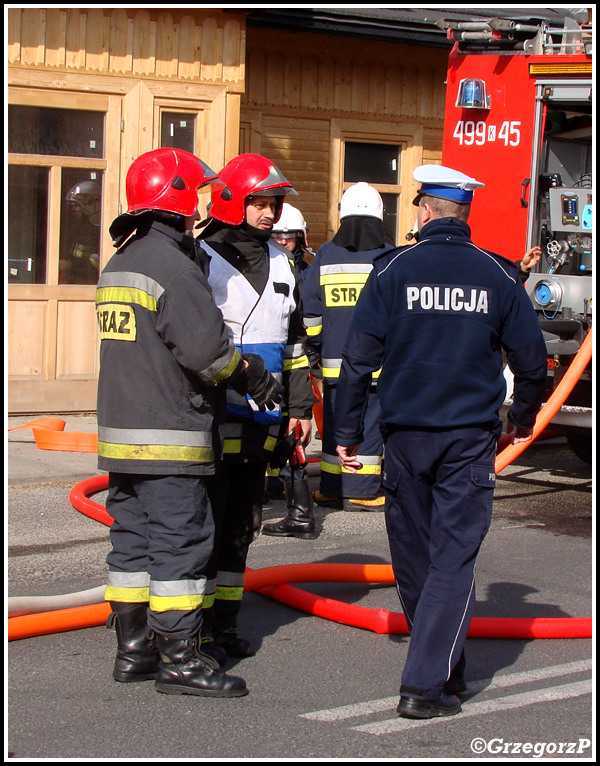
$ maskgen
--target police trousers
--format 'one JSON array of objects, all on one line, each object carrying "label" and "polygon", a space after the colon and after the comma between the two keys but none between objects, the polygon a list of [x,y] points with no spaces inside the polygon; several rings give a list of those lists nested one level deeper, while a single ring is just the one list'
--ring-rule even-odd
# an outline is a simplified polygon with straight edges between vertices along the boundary
[{"label": "police trousers", "polygon": [[375,498],[381,490],[382,472],[383,438],[379,428],[380,406],[376,386],[371,386],[365,405],[364,430],[364,437],[359,449],[358,460],[362,463],[362,467],[356,474],[342,470],[336,450],[334,410],[335,411],[336,386],[323,384],[323,424],[320,490],[323,495],[345,498],[361,498],[366,499]]},{"label": "police trousers", "polygon": [[148,624],[155,632],[175,638],[192,638],[200,632],[206,579],[204,573],[213,549],[214,524],[204,476],[180,475],[153,475],[110,473],[106,508],[114,520],[110,530],[112,549],[106,558],[109,569],[105,600],[132,603],[149,603]]},{"label": "police trousers", "polygon": [[443,431],[398,429],[385,435],[386,462],[383,482],[386,494],[386,523],[396,587],[410,631],[410,643],[401,683],[401,694],[410,694],[428,700],[436,700],[451,675],[456,679],[464,673],[464,646],[475,603],[474,575],[476,558],[491,521],[495,477],[494,466],[498,436],[485,428],[470,427]]}]

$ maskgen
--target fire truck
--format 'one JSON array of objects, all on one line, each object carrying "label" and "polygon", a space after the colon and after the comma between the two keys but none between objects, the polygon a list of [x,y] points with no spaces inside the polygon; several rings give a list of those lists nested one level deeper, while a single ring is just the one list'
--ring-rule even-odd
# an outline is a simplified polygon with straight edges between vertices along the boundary
[{"label": "fire truck", "polygon": [[[544,19],[493,18],[476,22],[439,21],[454,44],[449,58],[442,163],[484,181],[485,188],[477,190],[469,221],[476,244],[517,261],[533,246],[540,245],[543,254],[540,263],[532,270],[525,284],[540,320],[548,352],[548,398],[565,373],[592,325],[593,292],[592,133],[592,26],[567,17],[560,26]],[[564,433],[576,455],[587,462],[592,463],[592,366],[590,362],[550,426]]]}]

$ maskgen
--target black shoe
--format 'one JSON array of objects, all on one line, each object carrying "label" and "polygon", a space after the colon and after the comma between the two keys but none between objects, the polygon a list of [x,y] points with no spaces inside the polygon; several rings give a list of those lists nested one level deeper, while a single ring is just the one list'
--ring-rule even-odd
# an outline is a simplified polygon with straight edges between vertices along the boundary
[{"label": "black shoe", "polygon": [[189,694],[199,696],[226,697],[236,697],[245,696],[248,692],[245,682],[241,677],[227,675],[221,671],[217,662],[199,650],[197,638],[185,639],[175,639],[157,634],[157,639],[161,661],[155,684],[157,691],[169,694]]},{"label": "black shoe", "polygon": [[228,657],[233,657],[240,658],[254,656],[255,651],[250,641],[240,636],[236,628],[232,628],[221,632],[215,632],[214,640],[218,647],[222,648]]},{"label": "black shoe", "polygon": [[467,686],[466,682],[462,679],[450,679],[444,686],[442,690],[444,694],[449,695],[456,695],[461,694],[467,691]]},{"label": "black shoe", "polygon": [[117,638],[117,653],[114,664],[113,675],[114,680],[124,683],[139,682],[154,679],[158,671],[160,658],[155,638],[147,624],[148,602],[137,603],[110,602],[112,610],[106,624],[108,628],[115,627]]},{"label": "black shoe", "polygon": [[436,717],[451,716],[461,712],[461,703],[457,696],[449,696],[442,692],[437,700],[426,700],[421,698],[409,696],[401,696],[397,711],[400,717],[415,719],[427,719]]},{"label": "black shoe", "polygon": [[315,522],[313,518],[307,521],[300,521],[287,517],[278,522],[264,525],[262,529],[262,534],[269,536],[288,537],[294,537],[302,539],[315,539],[317,536],[315,529]]}]

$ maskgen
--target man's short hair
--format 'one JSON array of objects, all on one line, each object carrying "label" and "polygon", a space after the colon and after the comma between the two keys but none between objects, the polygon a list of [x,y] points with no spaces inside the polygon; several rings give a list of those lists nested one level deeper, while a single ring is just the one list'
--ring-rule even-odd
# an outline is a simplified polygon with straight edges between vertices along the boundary
[{"label": "man's short hair", "polygon": [[424,194],[420,196],[420,201],[425,199],[433,211],[436,217],[454,217],[467,222],[471,208],[471,203],[459,203],[449,200]]}]

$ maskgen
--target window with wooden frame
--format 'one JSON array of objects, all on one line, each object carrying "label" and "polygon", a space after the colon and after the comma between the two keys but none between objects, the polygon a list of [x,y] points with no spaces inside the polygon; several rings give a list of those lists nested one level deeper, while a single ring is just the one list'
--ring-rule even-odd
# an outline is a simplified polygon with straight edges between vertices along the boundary
[{"label": "window with wooden frame", "polygon": [[412,170],[422,163],[422,130],[421,126],[392,123],[334,119],[332,123],[332,158],[330,224],[334,232],[339,224],[338,203],[345,190],[359,181],[367,182],[380,193],[384,206],[384,227],[389,240],[396,244],[402,244],[403,235],[411,228],[412,202]]},{"label": "window with wooden frame", "polygon": [[105,195],[105,173],[107,166],[107,134],[106,117],[109,107],[109,99],[105,97],[16,90],[9,92],[8,125],[8,232],[7,264],[9,284],[48,285],[96,285],[102,261],[102,218]]}]

